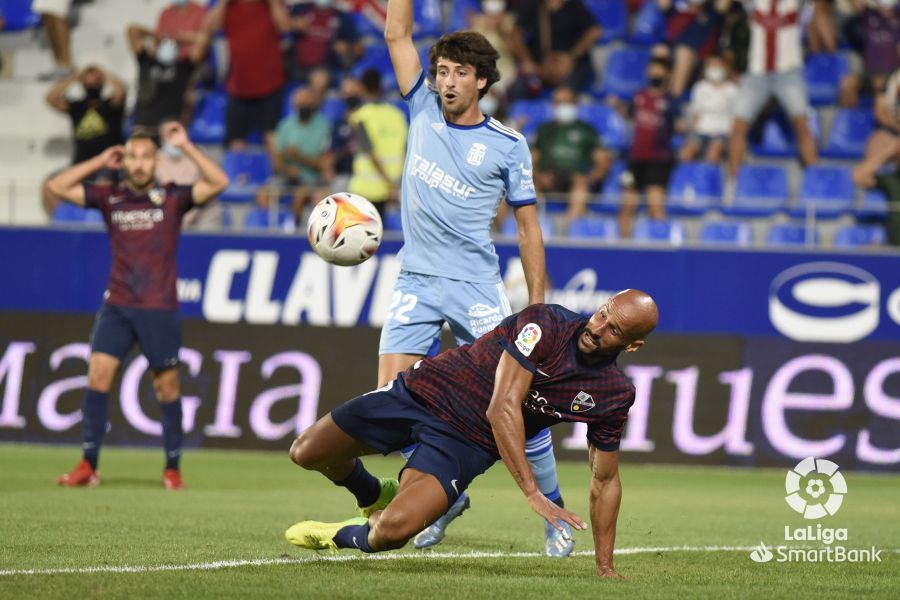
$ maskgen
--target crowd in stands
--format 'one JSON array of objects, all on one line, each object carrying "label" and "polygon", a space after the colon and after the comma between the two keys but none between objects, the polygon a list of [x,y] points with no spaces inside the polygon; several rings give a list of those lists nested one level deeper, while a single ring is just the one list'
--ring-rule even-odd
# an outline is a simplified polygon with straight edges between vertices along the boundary
[{"label": "crowd in stands", "polygon": [[[509,0],[415,0],[416,38],[424,61],[432,41],[446,31],[469,28],[483,32],[499,51],[502,80],[480,101],[481,110],[526,133],[533,149],[536,186],[561,236],[678,237],[678,225],[668,215],[699,215],[714,209],[728,217],[783,215],[788,218],[853,216],[878,241],[885,239],[883,221],[891,241],[900,245],[900,211],[887,211],[888,202],[900,207],[900,6],[893,0]],[[76,161],[122,140],[123,128],[154,127],[171,118],[187,124],[195,141],[224,147],[223,162],[234,182],[222,199],[256,204],[245,226],[289,229],[302,222],[304,209],[329,192],[350,189],[373,200],[391,227],[402,172],[406,119],[382,37],[383,0],[212,0],[175,0],[154,24],[130,24],[125,35],[140,70],[132,110],[124,116],[126,85],[98,65],[73,66],[68,49],[69,31],[58,23],[71,0],[33,0],[51,43],[57,67],[40,77],[54,80],[46,103],[71,117]],[[725,220],[710,238],[746,237],[745,223]],[[170,177],[190,178],[164,143],[160,151]],[[790,191],[789,162],[798,162],[799,189]],[[83,100],[67,100],[66,90],[77,82],[84,89]],[[55,210],[56,199],[44,198],[49,212]],[[219,207],[215,218],[221,226],[226,211]],[[649,218],[635,220],[644,203]],[[228,52],[210,52],[218,40]],[[502,210],[496,226],[504,231]]]}]

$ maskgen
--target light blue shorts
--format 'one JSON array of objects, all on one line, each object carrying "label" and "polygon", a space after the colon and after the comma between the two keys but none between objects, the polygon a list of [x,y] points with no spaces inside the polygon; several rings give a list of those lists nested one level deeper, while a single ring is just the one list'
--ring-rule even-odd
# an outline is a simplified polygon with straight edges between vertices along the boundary
[{"label": "light blue shorts", "polygon": [[764,74],[753,74],[747,73],[742,76],[739,89],[739,95],[734,108],[736,117],[748,123],[752,123],[773,95],[790,118],[806,116],[809,106],[803,73],[799,68],[781,73],[775,72]]},{"label": "light blue shorts", "polygon": [[401,271],[399,275],[381,333],[379,354],[397,354],[428,355],[433,346],[438,345],[442,326],[447,323],[455,337],[458,345],[469,344],[495,328],[503,319],[512,313],[503,283],[499,281],[495,284],[481,284],[416,273]]}]

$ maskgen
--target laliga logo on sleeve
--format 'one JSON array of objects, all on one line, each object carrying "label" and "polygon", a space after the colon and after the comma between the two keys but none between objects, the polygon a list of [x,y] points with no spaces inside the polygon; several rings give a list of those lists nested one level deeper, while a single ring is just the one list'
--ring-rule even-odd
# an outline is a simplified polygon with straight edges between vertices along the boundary
[{"label": "laliga logo on sleeve", "polygon": [[788,471],[785,479],[786,501],[791,508],[802,515],[806,519],[813,520],[837,513],[847,492],[847,486],[844,477],[838,470],[838,465],[831,461],[809,457],[797,464],[793,470]]},{"label": "laliga logo on sleeve", "polygon": [[772,282],[769,294],[769,317],[774,327],[787,337],[796,341],[849,343],[865,338],[877,328],[879,321],[880,284],[878,280],[865,270],[846,264],[831,262],[814,262],[799,265],[783,271]]},{"label": "laliga logo on sleeve", "polygon": [[540,327],[534,323],[529,323],[521,330],[515,342],[515,344],[519,351],[525,356],[529,356],[540,339],[542,334]]}]

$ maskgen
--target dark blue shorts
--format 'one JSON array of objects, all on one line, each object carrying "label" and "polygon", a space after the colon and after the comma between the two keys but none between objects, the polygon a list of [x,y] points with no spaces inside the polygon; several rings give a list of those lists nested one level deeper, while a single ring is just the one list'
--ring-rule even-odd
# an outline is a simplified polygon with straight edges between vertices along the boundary
[{"label": "dark blue shorts", "polygon": [[91,336],[91,351],[107,354],[123,360],[136,342],[139,346],[142,353],[147,359],[151,369],[157,372],[179,366],[179,352],[181,345],[181,332],[180,319],[177,311],[145,309],[118,306],[104,303],[98,313]]},{"label": "dark blue shorts", "polygon": [[419,445],[407,461],[406,466],[435,476],[441,484],[451,505],[476,477],[488,469],[497,460],[489,452],[467,439],[416,401],[407,389],[401,375],[389,385],[346,402],[333,410],[331,415],[336,424],[351,437],[386,455],[414,444]]}]

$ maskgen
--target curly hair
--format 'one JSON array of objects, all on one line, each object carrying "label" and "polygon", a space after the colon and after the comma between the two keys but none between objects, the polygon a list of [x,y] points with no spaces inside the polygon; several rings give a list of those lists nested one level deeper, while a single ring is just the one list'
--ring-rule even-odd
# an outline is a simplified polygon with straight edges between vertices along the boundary
[{"label": "curly hair", "polygon": [[501,79],[496,64],[500,54],[482,34],[471,31],[462,31],[445,35],[438,39],[429,51],[429,75],[435,80],[438,59],[443,58],[464,65],[472,65],[476,71],[476,78],[482,78],[487,80],[485,87],[479,91],[479,98],[483,97],[488,91],[492,85]]}]

